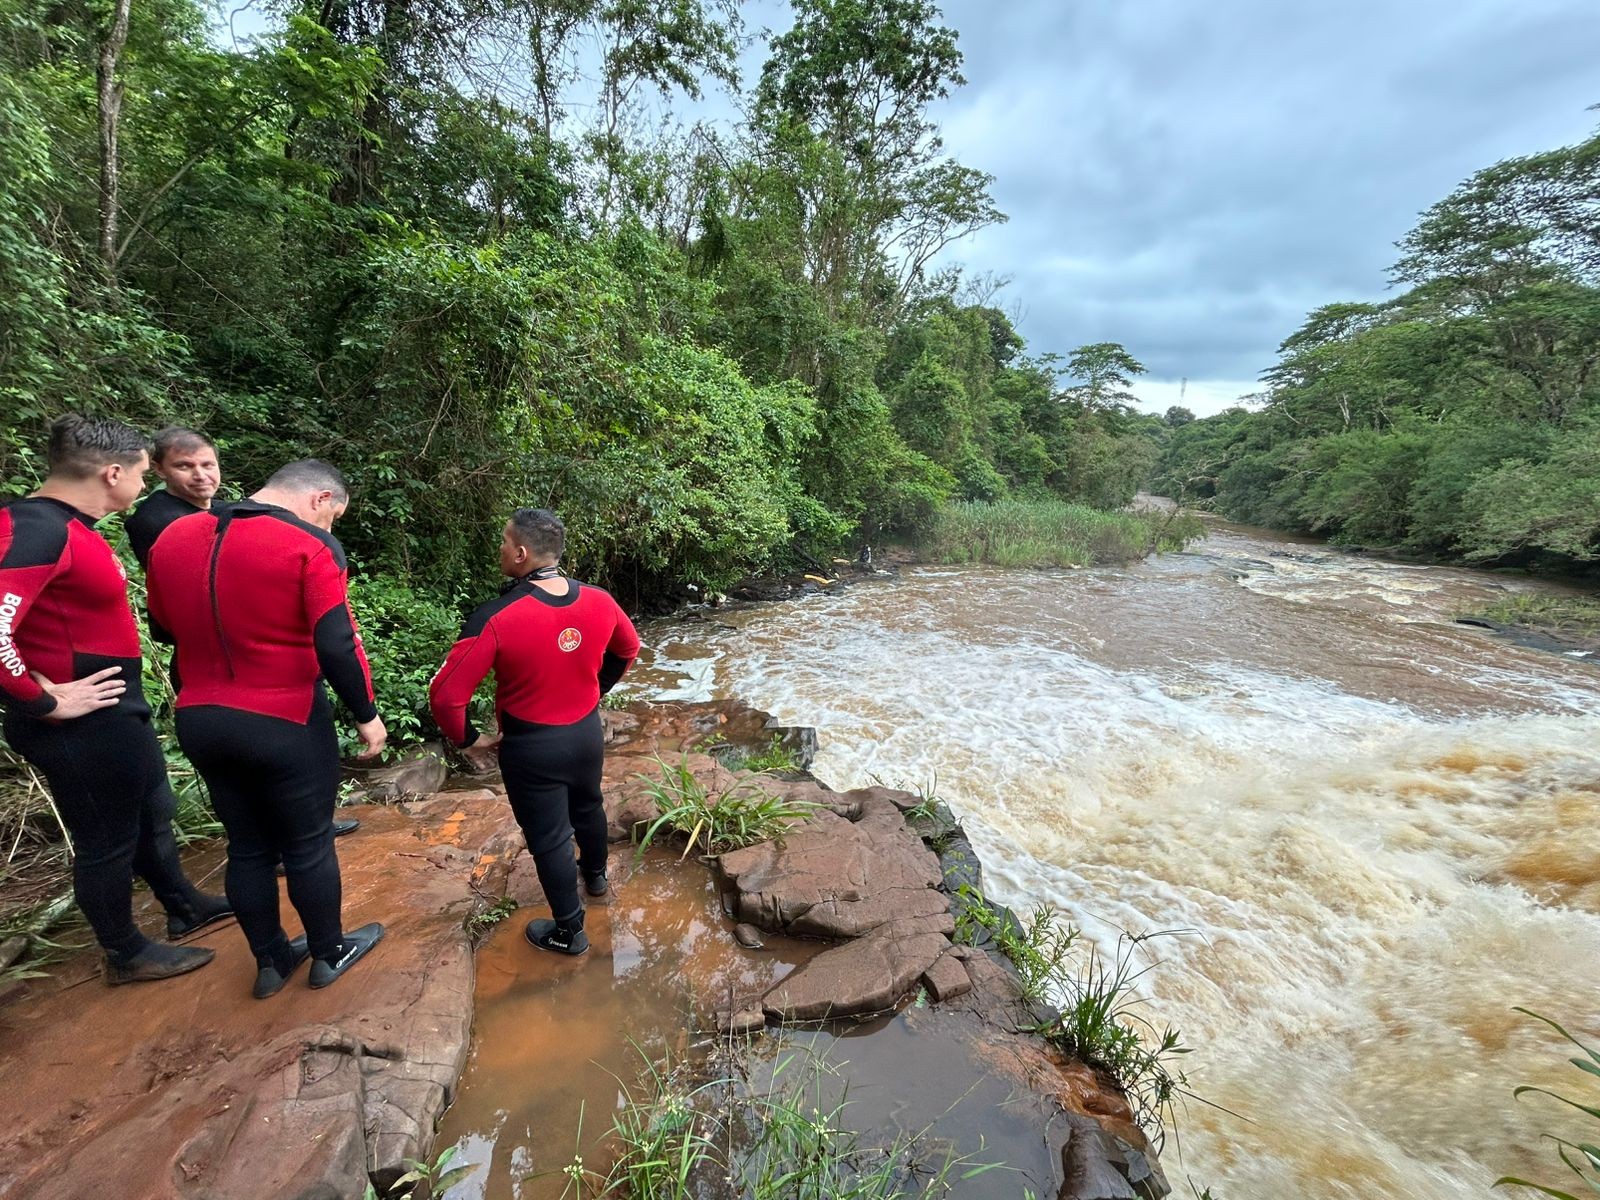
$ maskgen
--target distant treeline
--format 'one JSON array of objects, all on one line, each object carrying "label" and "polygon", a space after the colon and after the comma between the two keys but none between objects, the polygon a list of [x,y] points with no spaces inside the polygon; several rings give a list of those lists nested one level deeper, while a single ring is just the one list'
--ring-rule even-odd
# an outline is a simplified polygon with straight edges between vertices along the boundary
[{"label": "distant treeline", "polygon": [[1427,212],[1404,242],[1392,277],[1407,290],[1383,304],[1341,303],[1318,308],[1282,346],[1258,412],[1237,408],[1175,429],[1152,482],[1155,490],[1200,502],[1240,521],[1328,535],[1337,540],[1466,561],[1567,568],[1600,560],[1600,226],[1600,135],[1576,145],[1507,161],[1479,172]]},{"label": "distant treeline", "polygon": [[[745,573],[806,565],[858,539],[919,532],[946,501],[1028,497],[1121,505],[1150,473],[1159,423],[1132,415],[1125,387],[1138,365],[1116,346],[1087,346],[1066,363],[1030,355],[987,282],[931,266],[949,244],[1003,217],[990,198],[990,177],[944,157],[928,108],[963,82],[955,36],[927,0],[795,0],[793,29],[775,38],[758,81],[737,90],[737,0],[647,5],[580,0],[277,0],[269,37],[236,49],[197,0],[0,1],[0,495],[34,485],[45,423],[65,408],[117,415],[147,428],[192,423],[218,440],[229,482],[249,488],[286,457],[326,456],[352,475],[357,501],[341,532],[375,600],[403,626],[411,594],[480,590],[489,581],[498,524],[517,503],[555,506],[572,528],[571,569],[634,599],[687,583],[716,588]],[[646,101],[734,87],[746,118],[733,133],[652,123]]]}]

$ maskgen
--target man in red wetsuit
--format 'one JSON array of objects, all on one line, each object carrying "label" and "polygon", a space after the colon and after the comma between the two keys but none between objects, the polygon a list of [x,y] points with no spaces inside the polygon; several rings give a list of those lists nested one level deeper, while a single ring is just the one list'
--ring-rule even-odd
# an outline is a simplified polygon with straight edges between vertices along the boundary
[{"label": "man in red wetsuit", "polygon": [[[170,524],[151,550],[147,589],[151,619],[177,643],[180,681],[176,719],[180,745],[205,780],[230,840],[226,890],[257,961],[256,998],[275,995],[309,953],[311,987],[330,985],[378,942],[384,927],[376,922],[347,933],[341,925],[342,888],[331,826],[340,777],[337,736],[324,678],[354,717],[368,758],[381,752],[387,736],[374,702],[368,664],[347,602],[345,553],[329,530],[348,505],[348,486],[336,468],[308,459],[281,467],[256,494],[217,513],[205,512]],[[281,925],[275,867],[280,856],[285,866],[290,901],[302,919],[306,936],[290,941]]]},{"label": "man in red wetsuit", "polygon": [[[640,644],[632,623],[606,591],[563,577],[556,565],[564,549],[564,525],[552,512],[523,508],[503,527],[500,570],[510,578],[499,595],[474,611],[429,689],[433,716],[447,737],[479,762],[496,750],[511,804],[522,829],[554,919],[535,919],[526,927],[526,939],[536,947],[576,956],[589,948],[577,883],[579,870],[591,897],[606,894],[607,829],[600,788],[603,748],[599,703],[638,655]],[[476,688],[491,670],[495,673],[499,735],[481,738],[468,721],[467,707]],[[575,837],[578,850],[576,865],[569,845]]]},{"label": "man in red wetsuit", "polygon": [[[216,499],[221,485],[220,462],[215,445],[204,435],[192,429],[173,426],[159,431],[155,436],[151,462],[153,468],[165,484],[165,489],[149,495],[123,523],[129,542],[142,569],[148,574],[151,550],[165,529],[177,520],[205,511],[221,512],[227,501]],[[359,820],[346,819],[333,821],[334,836],[342,836],[359,828]],[[172,684],[175,690],[181,686],[174,658]]]},{"label": "man in red wetsuit", "polygon": [[163,979],[195,969],[215,957],[212,949],[154,944],[134,924],[131,901],[132,874],[143,876],[168,913],[168,935],[176,938],[230,914],[226,899],[199,893],[182,872],[171,826],[175,803],[141,683],[141,649],[121,564],[93,525],[109,513],[127,510],[139,496],[148,459],[143,434],[122,422],[65,416],[52,425],[47,454],[50,475],[39,491],[0,510],[0,703],[5,704],[4,737],[11,747],[42,772],[73,841],[74,894],[106,954],[105,979],[112,984]]}]

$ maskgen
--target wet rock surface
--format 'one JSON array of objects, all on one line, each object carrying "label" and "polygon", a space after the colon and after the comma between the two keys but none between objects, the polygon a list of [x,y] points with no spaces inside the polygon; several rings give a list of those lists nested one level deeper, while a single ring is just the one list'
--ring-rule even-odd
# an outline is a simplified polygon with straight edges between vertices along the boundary
[{"label": "wet rock surface", "polygon": [[[364,826],[340,845],[347,925],[381,919],[389,933],[370,957],[332,988],[312,993],[302,972],[269,1002],[249,999],[254,967],[241,933],[229,922],[196,940],[217,950],[216,962],[189,977],[111,990],[98,979],[98,954],[86,951],[0,1003],[0,1051],[14,1070],[0,1101],[0,1197],[63,1200],[84,1196],[190,1198],[360,1197],[369,1180],[382,1186],[402,1173],[401,1159],[425,1157],[464,1068],[473,1018],[474,966],[466,919],[504,895],[528,906],[544,902],[497,774],[442,780],[437,757],[422,754],[377,781],[397,803],[352,809]],[[722,855],[713,864],[732,915],[725,937],[751,948],[767,933],[833,941],[762,992],[705,996],[701,1014],[719,1032],[758,1037],[771,1023],[831,1021],[929,1003],[985,1058],[1004,1062],[1039,1111],[1041,1136],[1060,1152],[1062,1197],[1158,1195],[1158,1176],[1125,1101],[1104,1078],[1028,1037],[1012,978],[993,956],[950,942],[954,926],[941,860],[916,829],[930,817],[915,795],[881,787],[836,794],[808,777],[738,776],[707,752],[712,746],[768,747],[775,735],[807,754],[815,737],[783,731],[754,709],[726,704],[656,704],[607,715],[606,808],[614,840],[623,840],[658,814],[649,783],[671,765],[715,797],[737,788],[758,788],[815,806],[812,815],[780,841]],[[934,829],[947,861],[960,832]],[[145,898],[143,920],[153,930],[160,915]],[[297,921],[285,900],[285,924],[294,934]]]}]

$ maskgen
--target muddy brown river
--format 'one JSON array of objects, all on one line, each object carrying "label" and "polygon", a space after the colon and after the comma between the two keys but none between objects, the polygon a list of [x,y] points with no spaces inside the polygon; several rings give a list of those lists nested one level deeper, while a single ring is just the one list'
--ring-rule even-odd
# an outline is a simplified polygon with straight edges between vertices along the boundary
[{"label": "muddy brown river", "polygon": [[[794,602],[704,611],[646,626],[647,657],[628,685],[663,698],[740,698],[820,733],[816,774],[838,788],[881,782],[934,788],[962,816],[985,863],[990,893],[1019,908],[1049,902],[1109,954],[1123,932],[1186,931],[1146,943],[1157,965],[1140,980],[1146,1018],[1182,1030],[1190,1089],[1220,1107],[1188,1103],[1163,1158],[1177,1195],[1208,1186],[1217,1200],[1460,1200],[1509,1172],[1560,1183],[1560,1166],[1540,1132],[1594,1138],[1549,1102],[1510,1096],[1520,1082],[1585,1090],[1555,1035],[1511,1010],[1520,1004],[1600,1035],[1600,664],[1512,645],[1450,618],[1527,583],[1489,573],[1389,563],[1255,530],[1220,525],[1192,551],[1121,569],[1041,572],[927,568]],[[688,895],[652,868],[602,926],[615,969],[579,973],[541,962],[504,928],[481,963],[475,1058],[442,1134],[485,1167],[462,1195],[536,1197],[561,1195],[560,1164],[605,1126],[640,1055],[617,1036],[594,1046],[560,1033],[560,1019],[582,1011],[654,1051],[682,1044],[685,1003],[670,981],[687,969],[750,970],[730,953],[711,893]],[[903,1016],[887,1034],[833,1047],[834,1057],[878,1056],[885,1107],[921,1044]],[[787,970],[781,953],[761,969]]]},{"label": "muddy brown river", "polygon": [[1180,1194],[1188,1177],[1221,1199],[1481,1196],[1503,1172],[1560,1182],[1560,1166],[1540,1132],[1594,1135],[1546,1102],[1510,1096],[1519,1082],[1586,1088],[1553,1035],[1511,1010],[1520,1004],[1600,1034],[1600,664],[1515,646],[1450,621],[1454,613],[1530,584],[1491,573],[1390,563],[1224,524],[1191,551],[1123,569],[1039,572],[932,568],[790,603],[699,613],[650,628],[650,658],[634,683],[665,697],[740,697],[821,735],[816,774],[839,788],[874,782],[932,785],[966,821],[998,898],[1018,906],[1050,902],[1109,952],[1122,931],[1189,930],[1148,944],[1161,964],[1142,979],[1148,1018],[1183,1031],[1191,1089],[1237,1116],[1191,1102],[1178,1118],[1181,1150],[1169,1141],[1164,1163]]}]

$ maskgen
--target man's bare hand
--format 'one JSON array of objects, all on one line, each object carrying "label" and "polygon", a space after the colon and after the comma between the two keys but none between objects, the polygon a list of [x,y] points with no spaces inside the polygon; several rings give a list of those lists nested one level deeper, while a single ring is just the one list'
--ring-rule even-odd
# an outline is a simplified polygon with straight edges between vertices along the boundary
[{"label": "man's bare hand", "polygon": [[122,672],[122,666],[111,666],[76,680],[57,685],[37,670],[29,673],[45,692],[56,700],[57,705],[45,718],[51,721],[64,721],[77,718],[98,710],[115,706],[127,689],[127,682],[119,677]]},{"label": "man's bare hand", "polygon": [[376,758],[385,748],[387,740],[387,730],[380,716],[376,716],[369,721],[357,725],[357,732],[363,744],[363,750],[355,756],[359,760],[368,760]]},{"label": "man's bare hand", "polygon": [[494,770],[498,765],[497,749],[503,737],[497,732],[494,736],[482,736],[470,746],[463,749],[462,753],[472,771],[484,773]]}]

